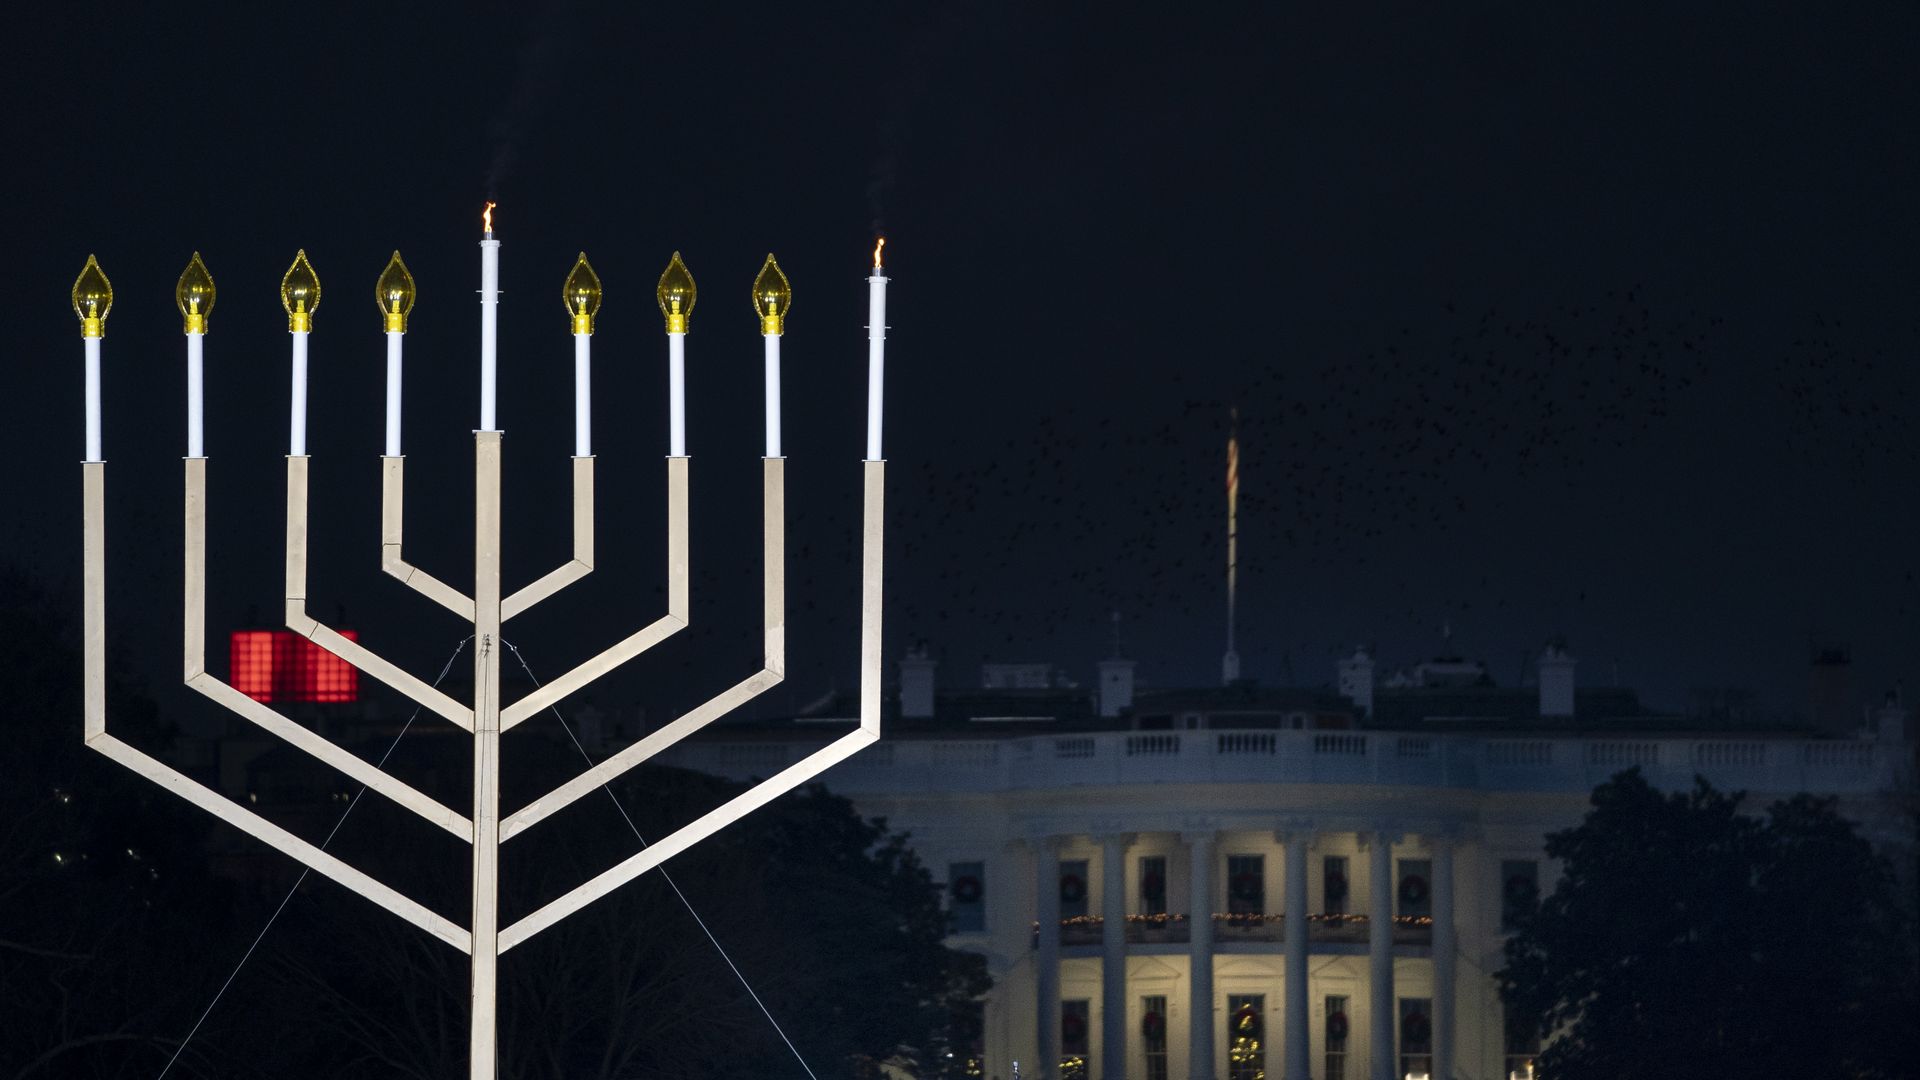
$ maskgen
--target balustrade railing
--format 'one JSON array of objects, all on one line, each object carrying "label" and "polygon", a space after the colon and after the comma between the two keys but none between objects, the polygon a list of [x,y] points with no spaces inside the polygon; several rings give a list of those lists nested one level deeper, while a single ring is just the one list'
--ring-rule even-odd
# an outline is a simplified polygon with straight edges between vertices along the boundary
[{"label": "balustrade railing", "polygon": [[[836,769],[826,783],[850,794],[915,791],[993,791],[1152,783],[1287,783],[1409,786],[1485,790],[1585,792],[1619,770],[1639,767],[1652,783],[1671,790],[1689,787],[1696,772],[1723,788],[1763,793],[1808,791],[1846,795],[1882,791],[1894,786],[1904,765],[1899,746],[1866,740],[1489,737],[1476,735],[1304,730],[1233,731],[1199,730],[1028,736],[1006,739],[898,740]],[[805,756],[811,746],[797,738],[791,742],[684,743],[670,755],[677,763],[737,778],[765,775]]]}]

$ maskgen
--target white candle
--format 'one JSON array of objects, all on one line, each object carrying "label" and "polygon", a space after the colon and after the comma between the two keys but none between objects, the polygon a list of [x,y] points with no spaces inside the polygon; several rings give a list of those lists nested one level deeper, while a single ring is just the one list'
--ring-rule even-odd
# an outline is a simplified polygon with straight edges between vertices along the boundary
[{"label": "white candle", "polygon": [[481,430],[492,431],[498,430],[496,426],[496,351],[499,241],[492,238],[490,227],[481,242],[482,264],[481,302],[482,306],[481,339]]},{"label": "white candle", "polygon": [[591,384],[590,333],[574,333],[575,372],[575,406],[576,418],[575,457],[591,457],[591,427],[590,408]]},{"label": "white candle", "polygon": [[190,332],[186,334],[187,346],[187,457],[199,458],[204,456],[203,428],[203,358],[204,332]]},{"label": "white candle", "polygon": [[781,439],[780,346],[781,334],[765,334],[764,338],[765,348],[765,457],[778,458],[782,456]]},{"label": "white candle", "polygon": [[876,248],[876,264],[869,280],[869,364],[867,450],[867,460],[882,460],[882,438],[886,289],[888,280],[878,264],[878,248]]},{"label": "white candle", "polygon": [[297,330],[291,332],[292,344],[292,382],[290,436],[290,456],[306,456],[307,384],[307,351],[309,331]]},{"label": "white candle", "polygon": [[404,331],[390,330],[386,332],[387,345],[385,454],[389,457],[402,457],[401,419],[402,399],[403,347]]},{"label": "white candle", "polygon": [[686,457],[685,425],[685,332],[669,332],[669,388],[670,410],[670,457]]},{"label": "white candle", "polygon": [[102,462],[101,449],[101,375],[100,371],[101,337],[84,337],[85,359],[86,438],[86,462]]}]

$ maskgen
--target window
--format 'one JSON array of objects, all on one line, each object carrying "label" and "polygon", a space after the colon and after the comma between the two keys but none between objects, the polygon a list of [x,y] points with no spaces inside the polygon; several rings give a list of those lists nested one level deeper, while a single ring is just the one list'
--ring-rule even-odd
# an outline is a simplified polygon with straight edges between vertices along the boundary
[{"label": "window", "polygon": [[1166,895],[1167,887],[1166,860],[1165,856],[1147,856],[1139,859],[1139,914],[1158,915],[1167,913]]},{"label": "window", "polygon": [[1165,996],[1142,997],[1142,1022],[1141,1033],[1145,1056],[1145,1080],[1170,1080],[1167,1051],[1167,1004]]},{"label": "window", "polygon": [[1060,865],[1059,892],[1062,919],[1084,916],[1088,913],[1088,862],[1084,860],[1063,861]]},{"label": "window", "polygon": [[1347,1011],[1348,999],[1345,995],[1329,995],[1325,1000],[1324,1041],[1325,1049],[1324,1080],[1346,1080],[1347,1074],[1346,1068],[1350,1025]]},{"label": "window", "polygon": [[984,863],[979,861],[949,863],[948,894],[952,933],[977,933],[986,931],[984,907]]},{"label": "window", "polygon": [[1322,892],[1323,896],[1321,911],[1328,914],[1343,914],[1348,912],[1349,884],[1347,873],[1347,858],[1343,856],[1326,856],[1323,860]]},{"label": "window", "polygon": [[1228,1055],[1229,1059],[1227,1080],[1265,1080],[1265,1060],[1263,1027],[1264,995],[1228,995]]},{"label": "window", "polygon": [[1403,916],[1431,916],[1431,865],[1429,860],[1419,859],[1404,859],[1398,861],[1397,914]]},{"label": "window", "polygon": [[1404,998],[1399,1001],[1400,1031],[1400,1076],[1430,1076],[1432,1068],[1432,1027],[1430,1017],[1430,999]]},{"label": "window", "polygon": [[[230,663],[229,682],[237,691],[261,702],[347,703],[358,700],[358,670],[301,635],[290,631],[236,631],[230,634]],[[357,630],[342,630],[341,637],[357,642]]]},{"label": "window", "polygon": [[1264,897],[1264,857],[1256,855],[1230,855],[1227,860],[1228,886],[1228,914],[1257,914],[1265,912]]},{"label": "window", "polygon": [[1502,860],[1501,865],[1501,930],[1508,931],[1516,930],[1521,921],[1533,912],[1538,900],[1538,863],[1533,860]]},{"label": "window", "polygon": [[1089,1002],[1085,999],[1061,1001],[1061,1043],[1060,1080],[1087,1080],[1089,1072],[1088,1066],[1089,1044]]}]

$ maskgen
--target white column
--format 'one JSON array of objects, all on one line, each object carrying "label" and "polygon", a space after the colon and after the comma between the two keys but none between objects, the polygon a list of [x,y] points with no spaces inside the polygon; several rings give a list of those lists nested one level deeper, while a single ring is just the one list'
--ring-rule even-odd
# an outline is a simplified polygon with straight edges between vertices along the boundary
[{"label": "white column", "polygon": [[1189,880],[1190,984],[1188,1080],[1212,1080],[1215,1076],[1215,1030],[1213,1008],[1213,949],[1212,892],[1216,835],[1213,831],[1185,833],[1190,855]]},{"label": "white column", "polygon": [[1433,840],[1432,901],[1433,932],[1432,939],[1433,995],[1432,999],[1433,1049],[1433,1075],[1439,1080],[1452,1080],[1455,1043],[1455,963],[1457,943],[1454,919],[1454,847],[1451,837],[1439,836]]},{"label": "white column", "polygon": [[574,457],[591,457],[591,333],[575,333],[574,338],[575,370],[575,394],[576,444]]},{"label": "white column", "polygon": [[83,341],[85,361],[85,436],[86,462],[102,462],[101,443],[101,337],[85,337]]},{"label": "white column", "polygon": [[765,334],[764,340],[765,376],[765,457],[777,458],[782,456],[781,422],[780,334]]},{"label": "white column", "polygon": [[402,457],[402,435],[401,420],[404,331],[388,330],[386,334],[387,355],[386,378],[385,457]]},{"label": "white column", "polygon": [[1102,838],[1102,911],[1103,923],[1101,1076],[1106,1080],[1123,1080],[1127,1070],[1127,1018],[1125,917],[1126,913],[1125,868],[1126,852],[1134,837],[1129,834],[1111,834]]},{"label": "white column", "polygon": [[1037,1034],[1036,1051],[1039,1059],[1033,1072],[1036,1077],[1057,1076],[1060,1058],[1060,851],[1064,839],[1057,837],[1043,837],[1034,842],[1038,939],[1036,981]]},{"label": "white column", "polygon": [[1312,835],[1309,827],[1298,826],[1277,835],[1284,848],[1285,1014],[1284,1045],[1284,1080],[1310,1080],[1307,889],[1308,854]]},{"label": "white column", "polygon": [[292,376],[289,456],[306,456],[307,402],[307,364],[309,331],[292,331]]},{"label": "white column", "polygon": [[667,334],[669,345],[670,457],[682,457],[687,456],[685,430],[685,332],[671,332]]},{"label": "white column", "polygon": [[1396,1004],[1393,981],[1392,934],[1393,897],[1391,848],[1393,837],[1388,831],[1378,830],[1369,837],[1369,1034],[1370,1056],[1369,1075],[1372,1080],[1395,1080],[1397,1063],[1395,1052]]},{"label": "white column", "polygon": [[882,442],[886,287],[888,280],[877,268],[868,280],[870,289],[869,338],[867,460],[878,460],[882,459]]},{"label": "white column", "polygon": [[188,375],[187,394],[188,458],[204,457],[203,423],[204,413],[203,400],[203,356],[204,332],[190,332],[186,334]]},{"label": "white column", "polygon": [[496,386],[499,241],[492,239],[490,234],[481,241],[482,255],[482,277],[481,300],[482,308],[481,343],[480,430],[496,431]]}]

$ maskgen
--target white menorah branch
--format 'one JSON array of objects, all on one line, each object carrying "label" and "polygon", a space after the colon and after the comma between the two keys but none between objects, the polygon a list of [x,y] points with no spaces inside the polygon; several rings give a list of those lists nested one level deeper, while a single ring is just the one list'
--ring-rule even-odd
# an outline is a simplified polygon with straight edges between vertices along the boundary
[{"label": "white menorah branch", "polygon": [[[287,456],[285,619],[288,628],[474,736],[473,806],[464,816],[231,686],[206,670],[204,659],[206,563],[207,459],[196,452],[185,459],[183,678],[197,692],[472,845],[471,921],[465,928],[107,732],[106,724],[104,463],[98,451],[97,368],[105,305],[82,310],[90,370],[89,460],[83,463],[85,744],[471,956],[471,1077],[490,1080],[496,1075],[496,971],[499,956],[879,739],[881,599],[885,462],[877,457],[877,426],[870,428],[869,458],[863,461],[860,716],[857,728],[503,929],[499,924],[499,845],[777,685],[785,674],[785,458],[763,457],[764,659],[762,669],[503,819],[499,802],[500,735],[628,662],[688,625],[688,456],[667,457],[668,610],[657,619],[547,684],[508,704],[500,698],[500,626],[590,573],[594,566],[594,458],[573,457],[573,557],[504,599],[501,586],[501,431],[475,431],[475,579],[470,597],[404,561],[403,549],[404,458],[394,453],[382,458],[381,568],[416,591],[472,623],[474,652],[474,700],[463,704],[310,616],[308,612],[308,455]],[[198,359],[198,344],[189,312],[190,357]]]}]

